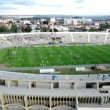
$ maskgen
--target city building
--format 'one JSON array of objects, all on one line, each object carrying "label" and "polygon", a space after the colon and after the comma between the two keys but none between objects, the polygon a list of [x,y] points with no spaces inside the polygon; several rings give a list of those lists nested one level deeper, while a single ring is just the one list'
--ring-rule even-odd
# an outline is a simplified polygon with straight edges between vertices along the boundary
[{"label": "city building", "polygon": [[71,18],[69,19],[64,19],[64,25],[68,25],[73,26],[82,25],[86,23],[91,23],[92,21],[92,19],[84,18]]}]

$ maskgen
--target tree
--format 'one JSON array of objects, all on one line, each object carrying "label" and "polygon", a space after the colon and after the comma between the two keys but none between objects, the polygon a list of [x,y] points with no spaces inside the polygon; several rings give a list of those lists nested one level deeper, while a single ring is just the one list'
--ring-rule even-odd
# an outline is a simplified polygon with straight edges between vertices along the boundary
[{"label": "tree", "polygon": [[105,22],[104,27],[106,28],[110,28],[110,24],[107,22]]},{"label": "tree", "polygon": [[104,31],[104,25],[102,24],[101,23],[98,29],[98,31]]},{"label": "tree", "polygon": [[25,32],[25,27],[23,26],[21,26],[19,27],[22,32]]},{"label": "tree", "polygon": [[94,32],[98,30],[92,27],[89,29],[89,32]]},{"label": "tree", "polygon": [[87,27],[82,27],[80,28],[82,32],[83,30],[83,32],[88,30],[85,28]]},{"label": "tree", "polygon": [[13,24],[10,29],[10,32],[14,32],[17,33],[18,32],[18,28],[16,24]]},{"label": "tree", "polygon": [[48,21],[43,21],[43,24],[47,24],[48,26]]},{"label": "tree", "polygon": [[0,26],[0,32],[8,32],[8,28],[5,26]]},{"label": "tree", "polygon": [[12,20],[11,22],[10,20],[9,23],[13,24]]},{"label": "tree", "polygon": [[42,27],[41,30],[42,32],[46,32],[50,30],[49,29],[48,27]]},{"label": "tree", "polygon": [[37,27],[34,29],[39,30],[40,30],[40,27]]},{"label": "tree", "polygon": [[[54,32],[58,32],[58,31],[55,27],[53,30]],[[49,32],[52,32],[52,30],[51,28]]]},{"label": "tree", "polygon": [[32,29],[30,25],[27,25],[25,29],[25,32],[31,32],[32,30]]},{"label": "tree", "polygon": [[99,29],[97,30],[102,31],[103,31],[107,29],[108,28],[110,28],[110,24],[107,22],[104,23],[106,24],[101,24],[99,25]]}]

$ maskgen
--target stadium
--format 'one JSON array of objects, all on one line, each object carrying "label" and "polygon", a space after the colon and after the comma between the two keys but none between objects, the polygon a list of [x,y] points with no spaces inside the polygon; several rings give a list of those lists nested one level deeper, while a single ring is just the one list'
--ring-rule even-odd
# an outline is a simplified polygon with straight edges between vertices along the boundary
[{"label": "stadium", "polygon": [[[0,110],[98,110],[96,109],[105,110],[109,110],[110,106],[110,77],[109,73],[105,74],[83,75],[52,75],[30,74],[19,73],[4,71],[0,71]],[[51,32],[45,33],[40,32],[38,33],[28,33],[6,34],[0,34],[0,64],[9,67],[38,67],[61,66],[77,65],[92,64],[110,64],[110,33],[96,32],[61,32],[53,33],[55,32],[49,33]]]},{"label": "stadium", "polygon": [[0,63],[7,66],[18,67],[27,67],[46,66],[69,65],[88,64],[102,64],[109,63],[110,61],[109,55],[110,41],[110,35],[109,33],[81,32],[65,32],[67,33],[61,32],[57,32],[59,33],[34,33],[36,34],[30,33],[10,34],[0,35],[0,49],[1,47],[0,56]]}]

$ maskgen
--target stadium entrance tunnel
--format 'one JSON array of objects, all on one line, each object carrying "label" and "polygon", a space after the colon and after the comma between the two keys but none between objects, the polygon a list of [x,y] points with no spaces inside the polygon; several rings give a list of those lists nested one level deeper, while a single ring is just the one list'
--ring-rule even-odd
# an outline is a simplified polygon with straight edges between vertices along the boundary
[{"label": "stadium entrance tunnel", "polygon": [[25,107],[19,104],[8,104],[3,106],[5,107],[3,108],[1,109],[3,110],[25,110]]},{"label": "stadium entrance tunnel", "polygon": [[76,110],[76,109],[71,107],[65,106],[58,106],[51,109],[54,110]]},{"label": "stadium entrance tunnel", "polygon": [[49,110],[49,108],[45,106],[39,105],[36,105],[28,107],[28,110]]}]

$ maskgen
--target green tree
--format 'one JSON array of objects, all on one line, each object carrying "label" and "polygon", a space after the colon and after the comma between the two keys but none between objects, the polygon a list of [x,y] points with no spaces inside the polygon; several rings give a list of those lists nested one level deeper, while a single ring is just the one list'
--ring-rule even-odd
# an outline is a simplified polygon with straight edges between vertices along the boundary
[{"label": "green tree", "polygon": [[104,31],[104,24],[100,24],[99,29],[98,27],[98,31]]},{"label": "green tree", "polygon": [[0,26],[0,32],[8,32],[8,28],[5,26]]},{"label": "green tree", "polygon": [[14,32],[17,33],[18,32],[18,28],[16,24],[13,24],[10,29],[10,32]]},{"label": "green tree", "polygon": [[99,27],[98,31],[103,31],[107,29],[108,28],[110,28],[110,24],[107,22],[103,23],[105,24],[100,24]]},{"label": "green tree", "polygon": [[83,30],[83,32],[88,30],[85,28],[87,27],[82,27],[80,28],[82,32]]},{"label": "green tree", "polygon": [[89,29],[89,32],[94,32],[98,30],[92,27]]},{"label": "green tree", "polygon": [[[54,32],[58,32],[58,31],[55,27],[53,30]],[[51,28],[49,32],[52,32],[52,30]]]},{"label": "green tree", "polygon": [[42,32],[46,32],[50,30],[49,29],[48,27],[42,27],[41,30]]},{"label": "green tree", "polygon": [[39,30],[40,30],[40,27],[37,27],[34,29]]}]

